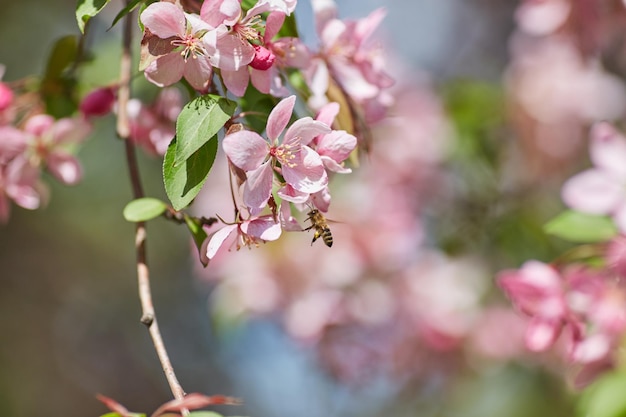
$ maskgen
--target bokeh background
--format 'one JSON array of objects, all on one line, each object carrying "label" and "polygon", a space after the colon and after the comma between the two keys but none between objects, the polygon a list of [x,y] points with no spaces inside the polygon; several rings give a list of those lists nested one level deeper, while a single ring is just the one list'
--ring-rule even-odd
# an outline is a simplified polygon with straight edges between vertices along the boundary
[{"label": "bokeh background", "polygon": [[[133,226],[122,219],[122,208],[131,199],[122,144],[115,137],[112,119],[98,121],[96,132],[78,153],[85,168],[84,181],[70,189],[51,182],[51,198],[46,208],[31,212],[16,207],[8,224],[0,227],[0,414],[13,417],[102,415],[108,410],[94,398],[97,392],[116,399],[130,410],[149,413],[171,397],[146,330],[140,323],[133,250]],[[573,392],[539,361],[467,362],[452,377],[439,367],[416,380],[398,380],[380,375],[347,381],[338,378],[323,365],[315,345],[293,339],[274,315],[217,323],[211,297],[215,282],[198,277],[188,236],[183,228],[159,219],[149,223],[148,257],[151,265],[155,306],[165,340],[180,380],[187,391],[243,397],[244,406],[217,409],[227,415],[320,417],[325,416],[571,416]],[[390,66],[400,65],[404,74],[426,83],[460,124],[453,126],[473,137],[488,137],[493,130],[508,138],[501,101],[504,72],[510,61],[510,41],[514,28],[515,0],[338,0],[341,17],[361,18],[380,5],[389,10],[378,34],[389,44]],[[456,185],[467,190],[466,199],[442,199],[440,204],[467,204],[457,212],[441,205],[430,212],[430,238],[449,253],[462,252],[469,240],[451,238],[457,234],[474,234],[482,256],[488,257],[489,246],[483,243],[494,236],[506,237],[507,256],[498,256],[486,274],[490,286],[497,268],[514,267],[530,256],[550,258],[561,246],[541,236],[540,224],[559,210],[558,183],[568,171],[564,169],[552,180],[534,186],[533,192],[522,197],[527,205],[489,234],[481,228],[494,226],[481,220],[482,206],[492,198],[475,190],[493,190],[487,160],[493,144],[473,144],[486,155],[483,162],[448,165],[467,180]],[[47,53],[56,38],[78,32],[74,18],[75,1],[0,1],[0,63],[6,65],[5,81],[43,72]],[[116,29],[106,30],[122,3],[114,0],[97,20],[89,45],[100,55],[85,71],[94,86],[114,81],[118,71],[120,39]],[[159,159],[141,155],[139,161],[148,194],[164,198]],[[305,0],[301,0],[296,13],[305,42],[316,43],[310,7]],[[291,243],[308,250],[308,234]],[[467,360],[450,354],[449,363]],[[141,93],[144,87],[139,79],[135,87]]]}]

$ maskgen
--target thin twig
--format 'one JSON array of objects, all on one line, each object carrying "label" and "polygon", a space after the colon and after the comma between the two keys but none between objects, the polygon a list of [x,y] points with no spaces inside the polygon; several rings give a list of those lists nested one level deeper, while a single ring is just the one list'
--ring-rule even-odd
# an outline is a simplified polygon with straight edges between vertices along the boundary
[{"label": "thin twig", "polygon": [[[142,313],[141,322],[148,327],[154,346],[171,390],[175,398],[181,400],[185,397],[185,393],[176,376],[163,341],[157,322],[152,299],[148,265],[146,255],[146,228],[144,222],[137,222],[136,226],[135,245],[137,260],[137,270],[139,295],[142,307]],[[120,81],[118,96],[117,135],[125,142],[126,159],[133,191],[133,196],[135,199],[144,197],[134,145],[129,138],[130,130],[127,109],[127,104],[130,97],[130,84],[132,73],[132,61],[131,48],[133,24],[132,13],[125,17],[123,36],[123,48],[121,60]]]}]

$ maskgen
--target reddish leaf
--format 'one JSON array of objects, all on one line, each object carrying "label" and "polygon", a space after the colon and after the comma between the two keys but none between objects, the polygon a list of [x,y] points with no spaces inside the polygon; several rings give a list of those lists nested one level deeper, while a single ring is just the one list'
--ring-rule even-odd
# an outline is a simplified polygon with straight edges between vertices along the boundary
[{"label": "reddish leaf", "polygon": [[117,413],[123,417],[131,417],[131,413],[123,406],[116,401],[110,398],[100,394],[96,394],[96,398],[104,404],[108,408],[112,411]]},{"label": "reddish leaf", "polygon": [[175,399],[164,404],[155,411],[150,417],[156,417],[168,411],[180,412],[185,409],[190,410],[201,408],[211,405],[240,405],[241,401],[236,398],[219,395],[215,396],[208,396],[198,393],[192,393],[187,395],[181,400]]}]

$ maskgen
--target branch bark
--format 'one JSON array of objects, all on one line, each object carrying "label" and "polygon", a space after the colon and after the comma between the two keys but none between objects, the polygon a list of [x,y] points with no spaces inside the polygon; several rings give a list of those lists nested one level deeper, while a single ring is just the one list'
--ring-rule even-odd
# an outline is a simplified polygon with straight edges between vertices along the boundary
[{"label": "branch bark", "polygon": [[[137,264],[138,290],[142,308],[141,322],[148,328],[157,354],[172,393],[176,399],[181,400],[185,397],[185,393],[175,374],[160,332],[153,305],[149,271],[146,253],[146,227],[144,222],[136,222],[135,245]],[[130,97],[130,85],[132,77],[132,51],[133,12],[124,17],[123,42],[120,70],[120,82],[118,94],[117,136],[124,141],[127,163],[134,199],[140,198],[144,196],[136,155],[135,146],[129,138],[130,134],[130,127],[127,109],[127,104]]]}]

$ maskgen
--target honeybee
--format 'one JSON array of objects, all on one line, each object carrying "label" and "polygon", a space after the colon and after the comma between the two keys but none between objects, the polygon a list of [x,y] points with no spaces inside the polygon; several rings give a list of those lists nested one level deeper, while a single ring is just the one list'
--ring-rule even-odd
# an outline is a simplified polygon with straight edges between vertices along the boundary
[{"label": "honeybee", "polygon": [[315,229],[311,245],[319,238],[323,238],[322,239],[326,246],[332,247],[333,242],[333,238],[329,227],[326,219],[318,209],[312,209],[307,213],[309,218],[305,219],[311,221],[311,226],[303,230],[307,231],[311,229]]}]

